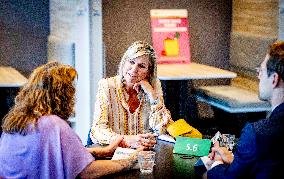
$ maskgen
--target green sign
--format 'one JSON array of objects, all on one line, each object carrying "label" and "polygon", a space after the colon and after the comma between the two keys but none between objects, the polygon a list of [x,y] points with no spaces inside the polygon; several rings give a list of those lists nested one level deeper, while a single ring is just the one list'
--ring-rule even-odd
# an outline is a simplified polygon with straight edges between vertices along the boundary
[{"label": "green sign", "polygon": [[183,154],[185,154],[197,156],[206,156],[210,153],[209,152],[211,145],[211,141],[208,139],[202,139],[185,137],[181,137],[177,136],[176,139],[176,141],[174,147],[174,153]]}]

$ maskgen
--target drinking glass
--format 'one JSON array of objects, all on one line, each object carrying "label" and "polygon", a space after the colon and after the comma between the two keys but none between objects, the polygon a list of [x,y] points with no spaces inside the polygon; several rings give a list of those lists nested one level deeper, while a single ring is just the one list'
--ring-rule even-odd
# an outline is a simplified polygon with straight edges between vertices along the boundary
[{"label": "drinking glass", "polygon": [[155,154],[157,154],[153,151],[140,151],[138,154],[138,161],[141,173],[151,173],[153,172],[153,168],[155,164]]}]

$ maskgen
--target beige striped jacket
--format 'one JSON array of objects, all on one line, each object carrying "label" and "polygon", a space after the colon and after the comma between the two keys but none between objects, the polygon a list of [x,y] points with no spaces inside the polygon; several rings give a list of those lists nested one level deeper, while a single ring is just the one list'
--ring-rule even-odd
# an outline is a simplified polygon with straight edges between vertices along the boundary
[{"label": "beige striped jacket", "polygon": [[135,135],[148,132],[150,128],[155,128],[161,133],[165,132],[165,128],[163,124],[164,121],[171,121],[171,116],[169,111],[165,107],[162,93],[161,84],[157,78],[156,86],[154,88],[158,96],[158,102],[151,105],[149,100],[146,94],[142,91],[138,94],[138,98],[140,102],[139,106],[135,112],[131,113],[127,102],[128,100],[128,95],[119,78],[119,76],[115,76],[105,79],[101,79],[99,82],[98,92],[96,96],[95,109],[93,123],[91,129],[90,137],[94,143],[105,144],[109,144],[114,137],[117,137],[117,135]]}]

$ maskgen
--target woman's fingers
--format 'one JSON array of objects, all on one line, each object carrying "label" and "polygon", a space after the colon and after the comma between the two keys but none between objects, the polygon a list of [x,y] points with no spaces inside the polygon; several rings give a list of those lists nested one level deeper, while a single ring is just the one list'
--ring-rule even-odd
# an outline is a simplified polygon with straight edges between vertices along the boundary
[{"label": "woman's fingers", "polygon": [[120,142],[118,146],[124,148],[130,148],[130,146],[124,139],[121,143]]},{"label": "woman's fingers", "polygon": [[148,90],[153,88],[152,87],[148,81],[147,80],[143,80],[137,83],[142,87],[144,91],[150,91]]},{"label": "woman's fingers", "polygon": [[119,136],[113,140],[108,146],[110,152],[114,152],[115,150],[118,146],[123,147],[127,147],[125,146],[126,144],[124,140],[123,136]]},{"label": "woman's fingers", "polygon": [[143,80],[137,83],[137,86],[138,84],[149,97],[156,97],[152,95],[154,95],[154,90],[150,83],[146,80]]},{"label": "woman's fingers", "polygon": [[159,135],[151,133],[147,133],[145,134],[139,134],[140,138],[155,138]]},{"label": "woman's fingers", "polygon": [[140,83],[136,83],[135,85],[134,83],[133,89],[138,93],[139,93],[141,86],[140,88]]},{"label": "woman's fingers", "polygon": [[114,146],[116,148],[123,140],[124,139],[123,136],[119,136],[113,140],[110,144],[110,145],[113,149]]},{"label": "woman's fingers", "polygon": [[157,96],[158,97],[154,89],[151,85],[148,80],[143,80],[139,82],[135,84],[134,83],[133,89],[135,89],[137,93],[142,89],[146,94],[149,98],[152,103],[155,100],[157,100]]},{"label": "woman's fingers", "polygon": [[150,148],[153,148],[157,142],[156,139],[157,135],[148,133],[146,134],[139,134],[139,138],[138,141],[140,144],[142,146]]}]

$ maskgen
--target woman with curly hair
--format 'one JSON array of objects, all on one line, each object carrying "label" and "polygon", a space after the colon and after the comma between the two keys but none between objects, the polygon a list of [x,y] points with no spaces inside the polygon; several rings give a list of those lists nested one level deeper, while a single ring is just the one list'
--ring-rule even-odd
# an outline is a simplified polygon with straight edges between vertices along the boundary
[{"label": "woman with curly hair", "polygon": [[80,139],[68,124],[68,119],[73,113],[75,98],[75,89],[74,82],[77,76],[76,70],[70,66],[61,64],[55,61],[52,61],[35,69],[32,73],[27,82],[16,97],[14,106],[6,116],[3,123],[3,132],[0,141],[0,178],[75,178],[79,176],[84,178],[88,177],[92,178],[112,173],[131,168],[135,160],[135,155],[129,159],[117,161],[109,160],[95,160],[92,154],[103,156],[112,155],[114,151],[123,138],[116,138],[113,143],[104,148],[94,148],[86,149],[82,144]]}]

